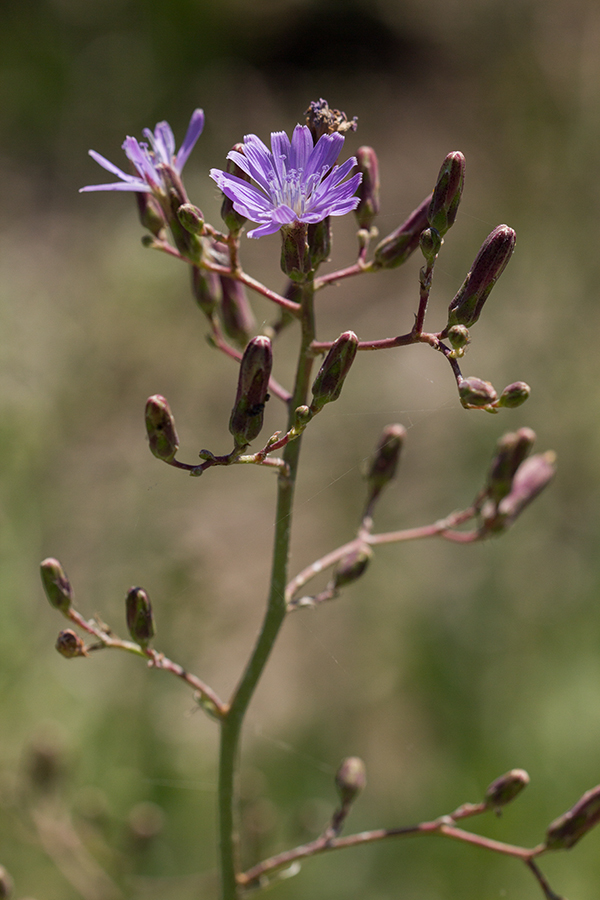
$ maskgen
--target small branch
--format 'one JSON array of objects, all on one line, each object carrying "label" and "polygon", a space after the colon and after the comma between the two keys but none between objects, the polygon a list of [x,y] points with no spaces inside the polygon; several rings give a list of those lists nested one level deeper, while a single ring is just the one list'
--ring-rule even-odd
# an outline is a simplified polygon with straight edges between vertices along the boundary
[{"label": "small branch", "polygon": [[150,667],[161,669],[170,672],[185,682],[199,694],[207,711],[213,711],[217,718],[221,718],[227,711],[227,706],[212,689],[196,676],[188,672],[181,666],[152,648],[148,647],[143,647],[133,641],[126,641],[109,632],[92,620],[87,620],[72,608],[66,614],[67,618],[87,633],[97,638],[99,645],[88,647],[88,650],[107,648],[117,649],[132,653],[146,658]]},{"label": "small branch", "polygon": [[238,280],[245,285],[288,311],[298,317],[300,310],[300,304],[286,298],[274,291],[268,288],[260,282],[248,275],[242,271],[233,269],[229,266],[224,266],[214,263],[210,263],[203,261],[200,264],[201,267],[227,277]]},{"label": "small branch", "polygon": [[344,269],[338,270],[332,273],[329,273],[319,278],[315,279],[315,291],[319,290],[329,284],[337,282],[346,278],[372,271],[371,266],[359,258],[356,263]]},{"label": "small branch", "polygon": [[547,880],[534,861],[532,857],[525,861],[527,866],[531,870],[539,884],[547,900],[566,900],[561,896],[557,895],[551,888]]}]

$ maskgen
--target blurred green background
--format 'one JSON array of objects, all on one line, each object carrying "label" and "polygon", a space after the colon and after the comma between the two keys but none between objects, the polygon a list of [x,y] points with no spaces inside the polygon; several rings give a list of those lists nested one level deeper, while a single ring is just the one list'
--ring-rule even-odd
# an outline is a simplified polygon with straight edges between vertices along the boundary
[{"label": "blurred green background", "polygon": [[[360,468],[384,425],[397,420],[410,429],[400,477],[381,503],[377,530],[425,524],[469,502],[479,488],[498,436],[525,424],[537,430],[539,449],[555,448],[561,468],[554,483],[506,537],[470,548],[432,542],[383,548],[362,581],[329,606],[291,616],[251,709],[241,765],[245,864],[319,834],[335,802],[333,775],[342,757],[358,753],[366,762],[369,782],[347,830],[414,823],[479,799],[492,779],[513,766],[528,769],[533,783],[500,820],[475,822],[487,835],[532,847],[549,822],[600,780],[599,325],[600,8],[595,0],[219,0],[3,0],[0,12],[0,272],[1,481],[0,724],[0,861],[12,874],[17,899],[215,898],[215,726],[200,713],[183,685],[115,652],[67,662],[53,650],[61,621],[44,600],[38,580],[38,561],[51,554],[64,562],[84,614],[98,614],[122,635],[124,594],[132,584],[143,584],[154,601],[159,647],[227,696],[237,679],[259,624],[265,596],[274,508],[274,480],[269,471],[221,468],[193,481],[153,459],[146,446],[142,406],[152,392],[167,395],[177,418],[184,459],[193,462],[200,447],[226,453],[236,368],[206,345],[204,320],[190,297],[186,272],[175,261],[143,249],[133,199],[121,194],[77,195],[80,185],[106,180],[86,152],[91,147],[122,165],[121,140],[166,117],[180,142],[193,107],[204,107],[207,126],[185,171],[189,196],[218,225],[219,196],[207,173],[246,132],[290,131],[312,99],[324,98],[360,121],[345,145],[349,154],[364,142],[377,147],[383,186],[380,232],[390,232],[430,191],[445,153],[460,148],[468,159],[462,208],[437,266],[428,326],[442,328],[446,309],[484,237],[501,221],[517,229],[517,251],[476,328],[463,371],[503,385],[521,378],[533,386],[527,405],[494,417],[462,410],[445,361],[421,347],[359,357],[342,396],[307,432],[297,504],[292,573],[352,536],[363,501]],[[529,900],[542,894],[518,862],[434,838],[391,842],[314,859],[272,894],[284,900]],[[323,340],[353,327],[363,340],[408,331],[416,305],[419,259],[400,271],[342,283],[321,296],[319,322]],[[542,861],[556,891],[572,900],[597,900],[600,883],[599,831],[570,851]],[[245,267],[277,289],[283,288],[277,236],[243,244]],[[335,222],[333,266],[348,265],[355,254],[352,217]],[[287,384],[293,335],[284,336],[276,376]],[[271,402],[267,427],[282,427],[282,410]],[[273,317],[261,300],[253,304],[259,323]]]}]

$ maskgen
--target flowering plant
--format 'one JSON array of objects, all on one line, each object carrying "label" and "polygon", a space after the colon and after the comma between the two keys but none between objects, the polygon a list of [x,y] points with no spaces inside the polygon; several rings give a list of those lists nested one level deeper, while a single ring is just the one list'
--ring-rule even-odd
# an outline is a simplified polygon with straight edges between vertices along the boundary
[{"label": "flowering plant", "polygon": [[[335,781],[339,799],[319,837],[258,862],[243,871],[237,858],[236,813],[239,800],[236,781],[241,735],[247,710],[285,620],[291,613],[330,601],[365,575],[380,545],[436,537],[459,544],[476,543],[504,533],[551,480],[556,467],[553,452],[532,454],[536,434],[528,427],[509,432],[497,443],[489,469],[470,504],[431,523],[408,529],[376,532],[374,522],[380,498],[396,473],[407,431],[393,422],[380,435],[365,474],[365,493],[359,526],[349,540],[292,576],[288,568],[291,525],[303,432],[346,388],[348,376],[364,351],[393,352],[407,345],[424,345],[447,360],[463,408],[496,413],[522,405],[531,393],[525,381],[515,381],[499,392],[484,378],[462,375],[461,366],[473,327],[515,248],[515,232],[504,224],[490,232],[449,306],[445,324],[437,331],[424,330],[433,276],[443,239],[455,221],[464,185],[465,159],[458,151],[444,159],[432,192],[399,226],[369,249],[378,236],[374,223],[379,210],[379,177],[376,151],[366,146],[337,166],[345,135],[357,125],[321,100],[308,107],[305,124],[296,126],[290,141],[283,131],[272,134],[270,150],[253,134],[228,154],[230,168],[209,173],[224,194],[222,214],[227,229],[214,228],[188,199],[180,175],[203,126],[203,113],[196,109],[178,154],[170,127],[164,122],[144,132],[148,144],[127,137],[123,147],[136,172],[130,176],[91,150],[92,157],[121,180],[115,184],[89,186],[83,190],[127,190],[155,201],[155,206],[139,205],[142,223],[149,231],[144,244],[177,259],[190,268],[193,295],[206,319],[211,344],[239,365],[229,420],[232,448],[223,456],[201,449],[199,463],[182,460],[175,421],[167,399],[155,393],[146,403],[145,421],[150,450],[158,460],[197,477],[216,466],[253,465],[274,471],[277,491],[271,576],[261,630],[228,700],[204,681],[154,648],[155,630],[151,601],[143,587],[130,588],[124,601],[130,639],[123,640],[97,618],[87,619],[77,609],[73,590],[61,564],[52,557],[41,563],[42,580],[49,602],[73,626],[60,633],[56,648],[66,658],[87,657],[104,648],[120,649],[145,659],[150,665],[172,673],[191,688],[198,703],[220,729],[218,797],[221,899],[233,900],[298,871],[300,860],[346,847],[412,835],[439,835],[522,860],[532,873],[547,900],[558,900],[537,863],[546,852],[569,848],[600,820],[600,787],[587,791],[574,807],[550,825],[541,841],[532,848],[494,841],[458,826],[463,820],[501,809],[525,789],[530,776],[516,768],[493,780],[479,803],[464,803],[448,814],[413,825],[341,835],[354,803],[366,784],[365,763],[352,755],[340,762]],[[348,277],[363,277],[404,264],[418,250],[422,256],[414,324],[402,335],[362,342],[352,330],[344,330],[334,342],[317,339],[316,293]],[[258,237],[282,231],[281,266],[288,279],[280,294],[247,275],[240,262],[240,240],[246,218],[258,224],[247,236]],[[358,225],[356,262],[321,276],[318,270],[330,253],[330,218],[354,211]],[[279,333],[294,324],[299,336],[294,382],[288,388],[274,379],[271,367]],[[257,334],[246,294],[247,287],[275,304],[279,317]],[[283,413],[282,426],[250,450],[264,428],[264,408],[272,396]],[[306,587],[321,573],[331,570],[331,578],[322,591]],[[323,357],[314,375],[316,357]]]}]

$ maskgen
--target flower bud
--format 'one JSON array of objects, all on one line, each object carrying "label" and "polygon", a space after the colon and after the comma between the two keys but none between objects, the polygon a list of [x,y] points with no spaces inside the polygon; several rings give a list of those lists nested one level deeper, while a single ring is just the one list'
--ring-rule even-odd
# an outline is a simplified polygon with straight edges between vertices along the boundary
[{"label": "flower bud", "polygon": [[380,202],[379,195],[380,187],[377,155],[372,147],[366,146],[360,146],[356,154],[358,171],[362,174],[362,180],[356,193],[360,200],[355,212],[359,227],[368,231],[380,209]]},{"label": "flower bud", "polygon": [[244,285],[236,279],[225,276],[220,276],[222,292],[221,313],[223,327],[225,334],[241,348],[246,346],[256,327],[256,322],[249,303]]},{"label": "flower bud", "polygon": [[359,793],[363,790],[366,785],[366,774],[364,761],[357,757],[348,757],[343,760],[335,776],[335,782],[343,806],[347,806],[354,802]]},{"label": "flower bud", "polygon": [[403,444],[406,437],[406,430],[401,424],[392,424],[385,427],[382,432],[373,456],[369,462],[366,477],[368,484],[368,491],[367,508],[369,508],[385,487],[395,476]]},{"label": "flower bud", "polygon": [[192,292],[199,307],[209,320],[212,318],[222,298],[221,280],[215,272],[195,266],[190,267],[191,274]]},{"label": "flower bud", "polygon": [[268,388],[272,365],[272,349],[270,340],[264,336],[257,336],[249,342],[244,352],[240,365],[236,397],[229,424],[229,429],[238,447],[244,447],[257,437],[262,428],[265,404],[269,398]]},{"label": "flower bud", "polygon": [[311,270],[316,270],[321,263],[329,259],[331,251],[331,232],[330,217],[328,216],[323,220],[313,224],[308,224],[306,236]]},{"label": "flower bud", "polygon": [[155,632],[153,616],[151,604],[147,594],[141,587],[132,587],[128,592],[126,599],[126,617],[127,627],[132,638],[144,648],[154,636]]},{"label": "flower bud", "polygon": [[428,211],[432,196],[428,196],[410,215],[407,220],[380,242],[375,249],[372,264],[374,270],[395,268],[403,264],[418,247],[421,233],[428,225]]},{"label": "flower bud", "polygon": [[490,233],[484,242],[474,262],[461,287],[451,302],[449,308],[449,315],[447,327],[457,324],[462,324],[469,327],[476,323],[483,307],[493,287],[505,268],[515,248],[516,236],[514,230],[505,225],[500,225]]},{"label": "flower bud", "polygon": [[0,900],[8,900],[13,892],[14,885],[11,877],[4,867],[5,866],[0,865]]},{"label": "flower bud", "polygon": [[487,807],[497,810],[511,802],[529,783],[530,779],[528,773],[521,769],[513,769],[496,779],[488,786],[485,796],[485,803]]},{"label": "flower bud", "polygon": [[546,846],[548,850],[569,849],[600,821],[600,784],[594,788],[586,792],[572,808],[552,822],[546,831]]},{"label": "flower bud", "polygon": [[460,378],[458,385],[459,396],[461,404],[466,408],[479,408],[487,406],[497,400],[497,394],[491,383],[474,376],[464,378]]},{"label": "flower bud", "polygon": [[170,410],[167,400],[162,395],[154,395],[147,399],[145,410],[145,423],[151,451],[158,459],[168,462],[173,460],[179,448],[179,441],[176,431],[174,418]]},{"label": "flower bud", "polygon": [[507,433],[500,438],[497,444],[496,453],[494,457],[488,474],[486,491],[488,496],[497,503],[510,492],[515,474],[531,450],[536,438],[535,432],[529,428],[525,427],[513,433]]},{"label": "flower bud", "polygon": [[442,237],[446,234],[450,227],[454,224],[464,185],[465,159],[462,153],[456,151],[448,154],[441,167],[428,211],[428,220],[431,227],[437,230]]},{"label": "flower bud", "polygon": [[310,408],[314,412],[318,412],[327,403],[337,400],[340,396],[344,381],[355,358],[359,342],[358,338],[354,332],[346,331],[333,343],[322,364],[312,386],[313,400]]},{"label": "flower bud", "polygon": [[512,523],[529,503],[542,491],[555,475],[556,469],[555,461],[557,455],[552,451],[547,451],[542,454],[537,454],[525,460],[519,467],[513,479],[510,491],[498,504],[497,517],[497,523],[504,527]]},{"label": "flower bud", "polygon": [[156,169],[159,171],[167,192],[168,203],[165,211],[168,217],[168,222],[176,247],[185,258],[193,262],[198,262],[202,254],[202,245],[196,234],[189,231],[186,226],[181,224],[178,214],[179,209],[190,204],[179,174],[172,166],[165,164],[159,164]]},{"label": "flower bud", "polygon": [[43,587],[50,604],[56,609],[65,614],[70,610],[73,600],[73,592],[70,582],[63,569],[59,561],[53,558],[46,558],[40,565],[40,570]]},{"label": "flower bud", "polygon": [[520,381],[510,384],[505,388],[500,396],[498,403],[499,407],[511,408],[515,408],[521,405],[527,400],[530,395],[531,390],[528,384]]},{"label": "flower bud", "polygon": [[286,225],[281,228],[282,245],[280,262],[282,271],[293,281],[299,283],[304,282],[311,269],[311,262],[307,237],[307,224],[296,222],[290,225]]},{"label": "flower bud", "polygon": [[[247,218],[243,216],[234,209],[232,200],[223,194],[223,200],[221,208],[221,217],[230,232],[234,233],[239,232],[247,220]],[[250,182],[250,176],[245,172],[232,160],[228,158],[225,165],[225,172],[238,178],[246,182]],[[244,155],[244,144],[240,143],[236,143],[231,150]]]},{"label": "flower bud", "polygon": [[468,329],[463,325],[453,325],[448,331],[448,339],[454,350],[461,350],[470,342],[470,337]]},{"label": "flower bud", "polygon": [[150,231],[154,237],[163,238],[165,229],[167,224],[163,210],[156,198],[150,192],[135,191],[135,197],[137,202],[139,219],[143,227]]},{"label": "flower bud", "polygon": [[334,591],[352,583],[360,578],[368,566],[373,554],[371,549],[366,543],[347,554],[336,567],[333,573],[332,584]]},{"label": "flower bud", "polygon": [[88,656],[88,652],[82,639],[71,629],[60,631],[55,646],[57,651],[65,658],[71,658],[84,656]]},{"label": "flower bud", "polygon": [[192,235],[201,235],[204,230],[204,218],[201,210],[194,205],[188,202],[181,205],[177,210],[177,217],[181,225]]},{"label": "flower bud", "polygon": [[427,263],[433,264],[441,248],[442,240],[440,235],[434,228],[428,227],[421,233],[419,242],[421,251]]}]

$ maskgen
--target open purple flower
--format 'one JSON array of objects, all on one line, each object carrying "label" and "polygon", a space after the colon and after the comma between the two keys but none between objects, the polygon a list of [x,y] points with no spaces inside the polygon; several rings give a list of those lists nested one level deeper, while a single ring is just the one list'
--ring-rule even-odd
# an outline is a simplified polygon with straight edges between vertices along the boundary
[{"label": "open purple flower", "polygon": [[158,122],[153,132],[146,127],[143,133],[148,142],[138,142],[135,138],[127,136],[122,146],[126,155],[137,171],[137,175],[126,173],[94,150],[89,151],[90,156],[105,169],[118,177],[121,181],[105,184],[91,185],[81,188],[79,192],[108,190],[165,193],[165,183],[161,171],[161,166],[168,166],[180,174],[204,126],[204,112],[200,109],[196,109],[191,117],[185,138],[176,155],[174,135],[170,126],[166,121]]},{"label": "open purple flower", "polygon": [[297,222],[312,224],[320,222],[330,215],[342,215],[355,209],[360,199],[354,195],[362,176],[357,174],[345,180],[357,162],[353,156],[340,166],[335,165],[345,139],[339,132],[323,135],[314,146],[309,127],[296,125],[291,141],[283,131],[271,134],[271,152],[256,135],[244,136],[244,152],[230,151],[227,156],[244,172],[253,179],[256,185],[250,184],[241,178],[218,169],[212,169],[210,175],[240,214],[260,225],[247,235],[256,238],[276,232],[282,227]]}]

